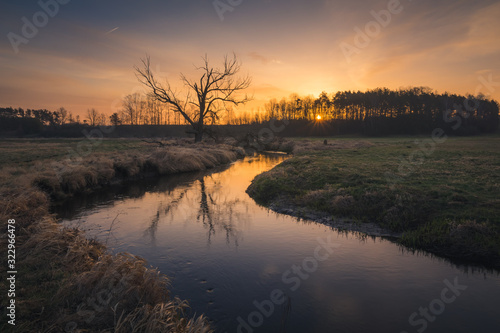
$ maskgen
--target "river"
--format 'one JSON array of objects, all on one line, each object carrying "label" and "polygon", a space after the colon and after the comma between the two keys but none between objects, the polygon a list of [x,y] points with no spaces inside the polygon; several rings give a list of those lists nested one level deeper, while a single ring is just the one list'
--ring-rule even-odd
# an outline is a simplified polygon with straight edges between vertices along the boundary
[{"label": "river", "polygon": [[410,253],[388,239],[362,236],[352,232],[341,232],[328,226],[275,213],[256,204],[245,192],[252,179],[285,159],[283,155],[261,155],[240,160],[228,166],[208,171],[132,182],[87,195],[79,196],[57,208],[56,212],[65,225],[77,226],[108,245],[113,252],[126,251],[146,258],[150,264],[171,278],[171,293],[189,301],[193,314],[206,314],[218,332],[372,332],[408,332],[498,332],[500,325],[500,278],[498,273],[466,266],[460,266],[424,253]]}]

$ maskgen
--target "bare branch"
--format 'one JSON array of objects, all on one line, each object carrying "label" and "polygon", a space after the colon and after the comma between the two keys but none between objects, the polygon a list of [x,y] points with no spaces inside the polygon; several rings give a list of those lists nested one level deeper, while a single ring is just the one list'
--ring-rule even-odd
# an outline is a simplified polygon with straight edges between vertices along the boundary
[{"label": "bare branch", "polygon": [[[203,133],[203,129],[205,117],[209,117],[215,123],[219,118],[218,113],[225,108],[225,104],[237,105],[248,102],[250,99],[246,94],[243,98],[238,96],[241,92],[249,87],[252,79],[248,76],[242,77],[236,77],[240,70],[241,66],[234,52],[232,57],[225,56],[222,68],[218,68],[210,67],[207,55],[203,56],[203,64],[195,69],[202,72],[199,80],[193,81],[189,80],[184,74],[181,74],[181,80],[188,91],[184,100],[179,99],[167,80],[166,87],[157,81],[151,69],[151,64],[149,56],[142,60],[142,67],[135,67],[136,75],[141,83],[147,86],[150,90],[150,94],[159,101],[173,106],[175,111],[180,113],[192,126],[197,133]],[[188,109],[190,106],[198,109],[195,114],[190,116]],[[201,135],[195,139],[201,139]],[[190,97],[192,92],[193,98]]]}]

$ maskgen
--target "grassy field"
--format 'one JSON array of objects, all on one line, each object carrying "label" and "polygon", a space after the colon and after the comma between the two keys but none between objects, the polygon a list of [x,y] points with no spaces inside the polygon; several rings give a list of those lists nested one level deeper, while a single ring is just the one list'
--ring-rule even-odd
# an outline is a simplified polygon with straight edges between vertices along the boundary
[{"label": "grassy field", "polygon": [[444,256],[500,267],[500,136],[448,138],[436,135],[433,141],[430,136],[421,138],[329,139],[325,146],[323,139],[297,139],[295,147],[295,156],[266,173],[256,177],[247,192],[262,205],[287,206],[331,214],[332,216],[353,218],[361,222],[374,222],[389,230],[403,233],[400,243],[411,248],[422,249]]},{"label": "grassy field", "polygon": [[88,156],[97,153],[116,152],[131,151],[140,149],[144,149],[148,150],[152,148],[152,145],[141,140],[127,139],[117,139],[95,140],[93,141],[85,139],[4,139],[0,141],[0,167],[11,166],[28,166],[38,162],[61,160],[77,155]]},{"label": "grassy field", "polygon": [[[163,147],[138,140],[111,139],[98,141],[65,139],[48,140],[14,139],[0,141],[0,227],[6,231],[8,219],[16,219],[16,259],[20,282],[16,291],[19,331],[57,332],[65,330],[68,326],[83,331],[141,332],[145,331],[194,332],[209,332],[210,328],[203,316],[190,319],[185,316],[186,303],[168,296],[168,281],[156,270],[147,266],[142,259],[126,254],[114,256],[108,255],[103,245],[87,239],[77,230],[61,228],[49,213],[50,205],[56,200],[128,179],[200,170],[231,162],[245,153],[240,149],[224,145],[188,144],[181,140],[165,142]],[[328,139],[327,145],[320,139],[297,139],[294,146],[295,156],[268,172],[255,178],[248,192],[259,202],[266,205],[277,203],[365,221],[375,222],[391,230],[403,231],[402,244],[450,257],[465,259],[500,267],[500,135],[487,137],[451,138],[431,146],[418,143],[430,138],[357,139],[353,138]],[[7,248],[7,237],[0,237],[1,248]],[[6,280],[0,282],[0,290],[7,290]],[[1,306],[5,309],[7,299],[2,297]],[[0,263],[4,268],[7,264],[5,255]],[[0,331],[8,330],[10,326],[3,326]]]},{"label": "grassy field", "polygon": [[[224,145],[188,144],[182,140],[172,140],[160,146],[137,140],[22,140],[0,140],[0,229],[7,230],[8,220],[15,219],[16,268],[19,272],[16,288],[16,332],[60,332],[69,330],[83,332],[212,332],[203,315],[192,318],[186,316],[187,302],[169,296],[168,280],[155,269],[147,266],[144,260],[129,254],[109,255],[103,245],[88,239],[79,230],[62,228],[49,212],[50,205],[56,200],[63,199],[79,192],[91,190],[129,179],[201,170],[229,163],[244,155],[243,149]],[[7,297],[1,297],[2,318],[7,318]],[[1,332],[12,330],[12,326],[3,321],[0,327]],[[7,249],[7,237],[0,237],[0,248]],[[8,290],[7,279],[0,281],[1,292]],[[7,267],[7,256],[3,256],[0,265]]]}]

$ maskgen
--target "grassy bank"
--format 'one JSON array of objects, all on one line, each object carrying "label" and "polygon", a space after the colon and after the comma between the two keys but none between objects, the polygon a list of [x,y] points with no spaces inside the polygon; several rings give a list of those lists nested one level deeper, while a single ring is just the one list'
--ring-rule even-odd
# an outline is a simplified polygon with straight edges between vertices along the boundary
[{"label": "grassy bank", "polygon": [[[190,145],[179,141],[165,142],[166,146],[160,147],[137,140],[104,140],[83,153],[77,151],[80,141],[70,140],[0,140],[1,167],[0,172],[0,218],[2,230],[7,230],[7,221],[15,218],[16,248],[16,332],[211,332],[205,317],[188,318],[187,311],[188,307],[186,302],[170,296],[168,290],[168,279],[154,268],[148,267],[144,260],[129,254],[109,255],[102,244],[88,239],[78,230],[61,228],[54,217],[49,214],[50,205],[55,200],[61,200],[75,194],[129,179],[206,169],[231,162],[242,156],[242,149],[221,145]],[[3,310],[0,332],[12,330],[12,326],[6,324],[6,297],[2,297],[1,303]],[[7,249],[7,235],[2,231],[0,240],[2,249]],[[0,285],[3,294],[9,288],[3,278]],[[6,256],[2,256],[0,265],[7,267]]]},{"label": "grassy bank", "polygon": [[429,144],[430,138],[400,138],[359,140],[355,139],[330,140],[326,146],[322,140],[296,140],[295,156],[270,171],[256,177],[247,192],[261,204],[274,207],[287,206],[297,210],[322,212],[334,216],[352,218],[360,222],[373,222],[391,231],[403,232],[399,242],[411,248],[423,249],[442,256],[481,263],[500,268],[500,139],[499,135],[485,137],[449,138],[438,143]]}]

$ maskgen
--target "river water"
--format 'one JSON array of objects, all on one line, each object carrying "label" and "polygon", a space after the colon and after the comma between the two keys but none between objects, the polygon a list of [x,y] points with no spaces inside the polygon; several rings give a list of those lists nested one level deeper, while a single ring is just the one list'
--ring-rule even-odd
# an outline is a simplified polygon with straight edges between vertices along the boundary
[{"label": "river water", "polygon": [[189,301],[193,314],[204,314],[210,318],[217,332],[385,332],[500,332],[500,278],[498,273],[455,264],[426,254],[409,253],[388,239],[365,237],[349,232],[340,232],[328,226],[275,213],[257,204],[244,192],[253,178],[284,160],[282,155],[260,155],[235,162],[229,166],[205,172],[185,174],[131,183],[75,198],[55,210],[64,224],[79,227],[108,245],[115,252],[126,251],[146,258],[150,264],[172,279],[171,293]]}]

